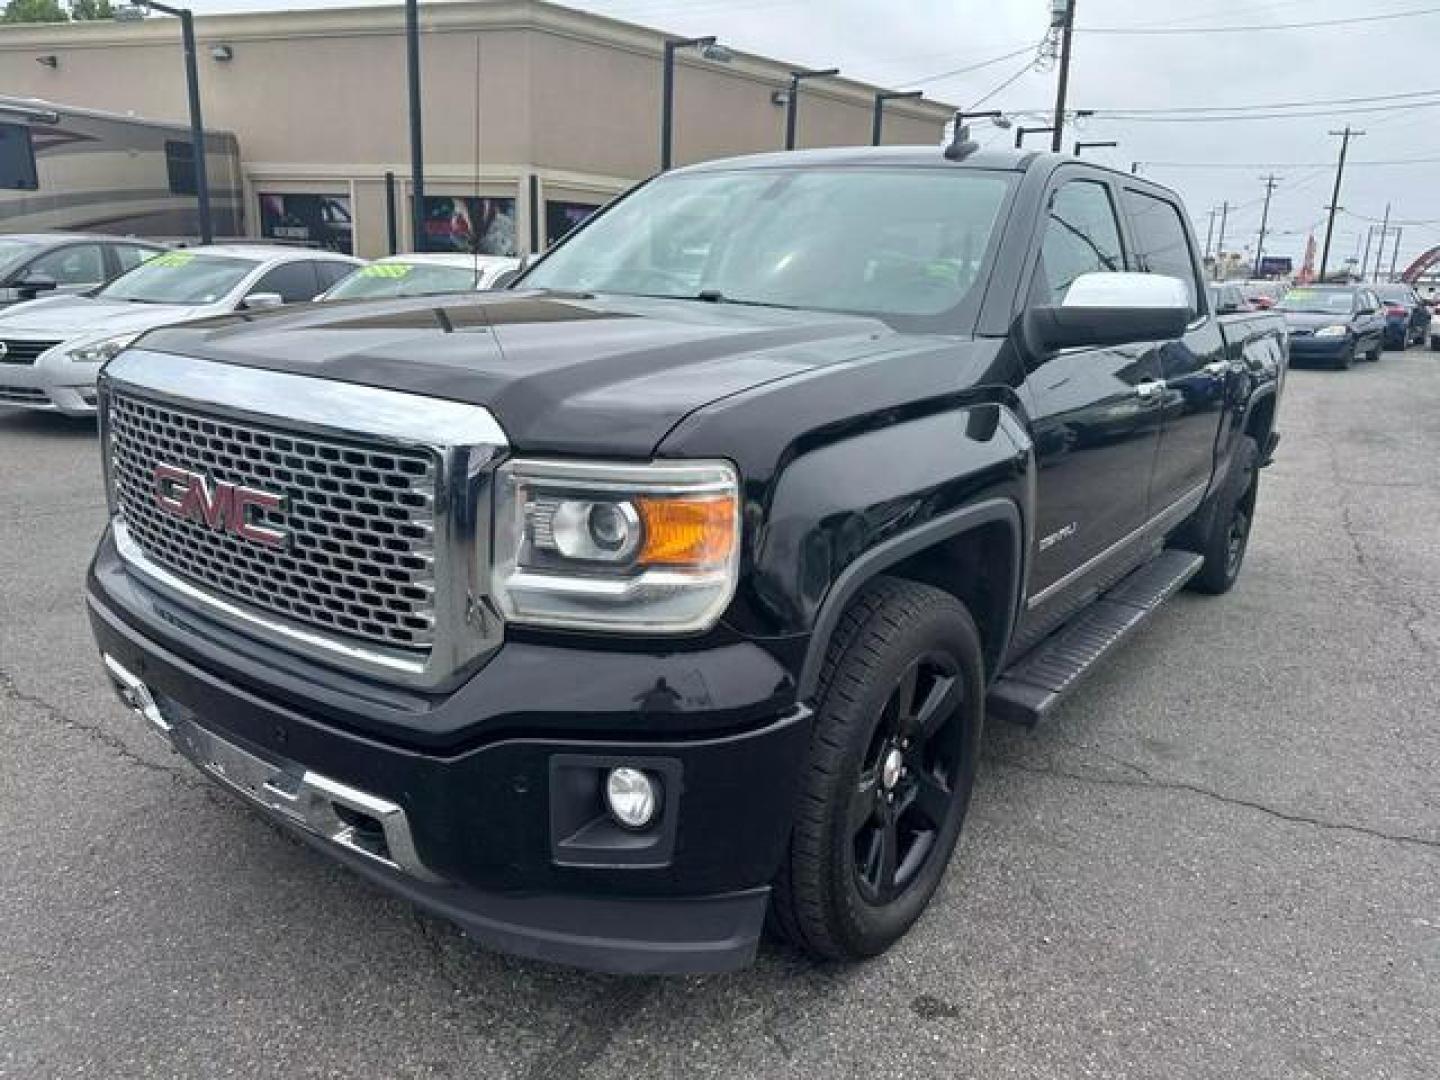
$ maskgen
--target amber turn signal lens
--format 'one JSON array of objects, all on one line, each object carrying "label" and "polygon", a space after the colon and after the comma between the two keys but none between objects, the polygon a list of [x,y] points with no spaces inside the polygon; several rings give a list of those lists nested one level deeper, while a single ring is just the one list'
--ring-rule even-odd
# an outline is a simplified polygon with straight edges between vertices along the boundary
[{"label": "amber turn signal lens", "polygon": [[731,496],[673,498],[645,497],[636,500],[644,525],[645,541],[636,561],[642,565],[699,566],[718,566],[724,564],[733,551],[736,540],[736,504]]}]

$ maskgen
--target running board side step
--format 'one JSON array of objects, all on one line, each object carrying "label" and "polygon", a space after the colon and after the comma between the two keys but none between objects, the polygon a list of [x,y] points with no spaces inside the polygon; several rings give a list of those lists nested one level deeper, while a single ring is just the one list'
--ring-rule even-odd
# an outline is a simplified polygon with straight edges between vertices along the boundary
[{"label": "running board side step", "polygon": [[987,696],[990,714],[1031,726],[1052,713],[1088,674],[1198,572],[1204,561],[1199,554],[1168,548],[1108,590],[1001,676]]}]

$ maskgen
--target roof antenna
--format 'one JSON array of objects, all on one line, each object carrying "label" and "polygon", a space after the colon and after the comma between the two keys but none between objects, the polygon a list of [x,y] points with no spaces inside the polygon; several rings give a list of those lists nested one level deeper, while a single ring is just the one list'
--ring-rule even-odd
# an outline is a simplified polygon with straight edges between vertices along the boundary
[{"label": "roof antenna", "polygon": [[969,139],[970,133],[970,127],[963,122],[964,118],[963,113],[957,111],[953,121],[953,132],[951,140],[943,151],[943,156],[948,160],[957,162],[963,160],[979,149],[979,144]]}]

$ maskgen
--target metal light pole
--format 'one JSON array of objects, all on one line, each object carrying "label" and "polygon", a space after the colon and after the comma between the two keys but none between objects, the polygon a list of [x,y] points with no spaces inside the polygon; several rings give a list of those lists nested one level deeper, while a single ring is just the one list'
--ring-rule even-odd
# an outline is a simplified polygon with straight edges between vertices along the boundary
[{"label": "metal light pole", "polygon": [[1114,148],[1119,146],[1118,141],[1076,141],[1074,145],[1073,156],[1081,156],[1083,150],[1095,148]]},{"label": "metal light pole", "polygon": [[1212,208],[1209,212],[1209,220],[1203,258],[1205,262],[1209,261],[1211,257],[1212,244],[1216,214],[1219,208]]},{"label": "metal light pole", "polygon": [[1053,126],[1041,126],[1035,127],[1017,126],[1014,144],[1015,148],[1020,149],[1023,145],[1025,136],[1029,134],[1049,133],[1054,131]]},{"label": "metal light pole", "polygon": [[1391,204],[1387,202],[1380,232],[1374,270],[1374,279],[1378,281],[1381,270],[1384,246],[1388,236],[1388,225],[1391,209]]},{"label": "metal light pole", "polygon": [[424,251],[424,164],[422,122],[418,0],[406,0],[406,51],[412,193],[411,210],[412,236],[412,251]]},{"label": "metal light pole", "polygon": [[1335,215],[1339,207],[1339,199],[1349,141],[1354,137],[1365,134],[1365,132],[1353,130],[1348,126],[1342,131],[1331,131],[1330,134],[1343,136],[1338,162],[1332,198],[1328,208],[1328,217],[1318,281],[1324,283],[1333,233]]},{"label": "metal light pole", "polygon": [[198,208],[198,220],[201,242],[207,244],[213,242],[213,230],[200,99],[193,18],[191,10],[148,0],[144,3],[116,9],[113,18],[122,21],[136,21],[143,18],[150,9],[179,18],[181,25],[191,132],[192,158]]},{"label": "metal light pole", "polygon": [[798,98],[800,83],[805,79],[834,76],[839,74],[839,68],[816,70],[800,70],[792,71],[787,106],[785,137],[785,150],[795,149],[798,112]]},{"label": "metal light pole", "polygon": [[1392,251],[1392,255],[1389,278],[1393,282],[1395,278],[1401,237],[1403,229],[1397,226],[1394,245]]},{"label": "metal light pole", "polygon": [[1366,236],[1360,269],[1361,283],[1369,281],[1368,271],[1370,251],[1373,240],[1374,228],[1373,224],[1367,227]]},{"label": "metal light pole", "polygon": [[888,100],[915,99],[923,96],[924,91],[917,90],[900,92],[888,91],[880,91],[875,94],[873,108],[871,142],[871,146],[879,146],[881,142],[881,137],[884,105]]},{"label": "metal light pole", "polygon": [[728,62],[731,58],[730,51],[717,43],[717,38],[712,35],[695,38],[668,40],[664,43],[662,78],[661,142],[660,161],[661,172],[668,171],[672,165],[673,120],[674,104],[674,76],[677,51],[687,48],[699,48],[704,58],[719,62]]},{"label": "metal light pole", "polygon": [[[1069,73],[1076,0],[1057,0],[1053,8],[1052,25],[1061,28],[1061,50],[1055,109],[1054,113],[1051,150],[1058,153],[1061,149]],[[1063,11],[1058,8],[1063,1]]]}]

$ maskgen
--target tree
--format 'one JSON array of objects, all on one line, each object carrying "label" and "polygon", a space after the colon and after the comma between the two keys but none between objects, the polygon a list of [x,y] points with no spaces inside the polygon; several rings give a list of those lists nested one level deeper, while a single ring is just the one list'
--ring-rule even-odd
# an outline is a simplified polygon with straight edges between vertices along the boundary
[{"label": "tree", "polygon": [[3,13],[0,17],[0,22],[9,23],[53,23],[69,21],[69,16],[57,0],[8,0]]},{"label": "tree", "polygon": [[80,21],[108,20],[113,18],[114,12],[110,0],[71,0],[70,7],[70,15],[73,20]]}]

